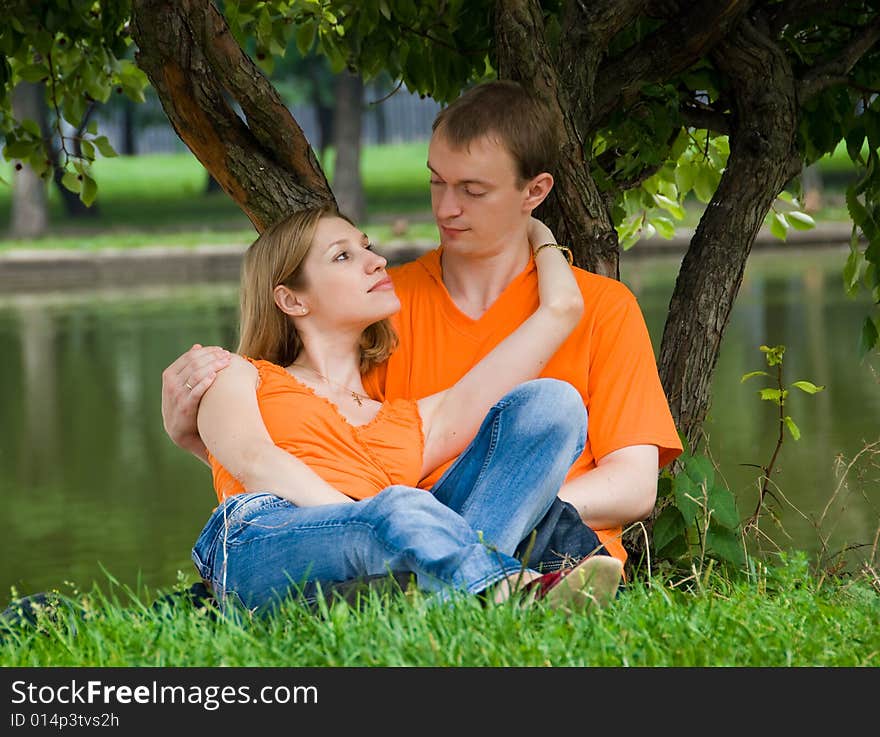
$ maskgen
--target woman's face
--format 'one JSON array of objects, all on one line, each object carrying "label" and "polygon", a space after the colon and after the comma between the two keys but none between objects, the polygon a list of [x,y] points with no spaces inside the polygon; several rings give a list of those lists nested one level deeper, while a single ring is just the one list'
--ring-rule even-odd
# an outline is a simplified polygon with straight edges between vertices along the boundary
[{"label": "woman's face", "polygon": [[306,257],[303,268],[306,287],[297,291],[312,317],[324,326],[354,327],[362,329],[394,314],[400,309],[400,303],[385,269],[388,260],[373,251],[367,236],[347,221],[338,217],[325,217],[319,220],[310,250]]}]

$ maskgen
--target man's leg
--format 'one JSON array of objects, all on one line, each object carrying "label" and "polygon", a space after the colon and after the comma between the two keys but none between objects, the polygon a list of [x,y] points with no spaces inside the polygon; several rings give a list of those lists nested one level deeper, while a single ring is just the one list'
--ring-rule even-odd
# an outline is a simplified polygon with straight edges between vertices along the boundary
[{"label": "man's leg", "polygon": [[592,528],[585,524],[574,506],[557,497],[545,515],[530,534],[521,541],[514,553],[515,557],[523,561],[530,567],[543,573],[556,571],[575,563],[584,557],[591,554],[610,555]]},{"label": "man's leg", "polygon": [[436,498],[460,514],[476,530],[480,531],[485,542],[505,554],[513,554],[518,545],[547,514],[571,466],[582,452],[586,438],[586,413],[581,396],[570,384],[554,379],[537,379],[520,385],[506,395],[490,410],[473,441],[431,489]]}]

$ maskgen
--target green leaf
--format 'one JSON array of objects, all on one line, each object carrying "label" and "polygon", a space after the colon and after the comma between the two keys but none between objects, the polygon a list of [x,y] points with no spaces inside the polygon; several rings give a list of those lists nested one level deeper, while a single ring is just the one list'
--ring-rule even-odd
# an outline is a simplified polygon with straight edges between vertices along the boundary
[{"label": "green leaf", "polygon": [[97,185],[94,179],[87,174],[83,174],[82,189],[80,197],[83,203],[87,206],[91,206],[95,199],[97,194]]},{"label": "green leaf", "polygon": [[779,213],[775,212],[771,214],[769,228],[772,235],[781,240],[786,240],[789,226],[784,216]]},{"label": "green leaf", "polygon": [[846,262],[843,272],[844,290],[850,296],[854,296],[858,290],[858,283],[861,265],[863,257],[862,252],[857,248],[852,248]]},{"label": "green leaf", "polygon": [[676,219],[680,220],[685,217],[685,213],[684,208],[676,201],[659,193],[654,195],[654,200],[658,205],[672,214]]},{"label": "green leaf", "polygon": [[707,166],[702,166],[697,171],[693,184],[694,193],[701,202],[708,203],[711,199],[714,193],[717,184],[714,179],[712,172]]},{"label": "green leaf", "polygon": [[703,507],[702,501],[703,495],[702,489],[697,488],[695,484],[686,473],[680,473],[674,480],[674,485],[675,505],[684,519],[686,525],[690,525],[694,523]]},{"label": "green leaf", "polygon": [[761,389],[759,393],[762,400],[775,401],[773,402],[779,403],[780,399],[782,398],[783,392],[782,390],[771,388],[764,388],[766,389]]},{"label": "green leaf", "polygon": [[62,185],[71,192],[80,193],[82,188],[82,183],[77,173],[68,170],[62,177]]},{"label": "green leaf", "polygon": [[22,141],[15,141],[17,142],[7,144],[3,150],[4,157],[8,160],[15,159],[28,159],[38,144],[32,142]]},{"label": "green leaf", "polygon": [[95,159],[95,147],[90,141],[86,140],[82,140],[80,143],[83,155],[88,159],[92,161]]},{"label": "green leaf", "polygon": [[670,240],[675,236],[676,231],[675,224],[668,218],[657,216],[655,216],[650,219],[651,224],[655,227],[658,234],[665,239]]},{"label": "green leaf", "polygon": [[17,71],[18,77],[27,82],[36,83],[49,78],[49,70],[45,64],[29,64],[19,68]]},{"label": "green leaf", "polygon": [[745,554],[742,543],[738,535],[726,528],[710,524],[706,537],[706,545],[709,552],[721,559],[737,565],[743,565],[745,561]]},{"label": "green leaf", "polygon": [[784,422],[790,433],[792,437],[795,441],[799,440],[801,436],[800,430],[790,416],[784,416]]},{"label": "green leaf", "polygon": [[756,376],[765,376],[769,378],[770,374],[764,371],[755,371],[744,374],[741,378],[741,383],[743,383],[747,380]]},{"label": "green leaf", "polygon": [[786,213],[786,218],[791,226],[798,230],[809,230],[815,228],[815,220],[809,215],[803,212],[797,211],[791,211]]},{"label": "green leaf", "polygon": [[815,394],[825,389],[824,385],[817,386],[811,382],[804,380],[797,381],[791,385],[805,392],[811,394]]},{"label": "green leaf", "polygon": [[106,136],[98,136],[93,139],[92,143],[98,148],[102,156],[109,158],[115,157],[118,155],[110,143]]},{"label": "green leaf", "polygon": [[296,30],[296,44],[299,51],[302,56],[306,56],[314,44],[315,37],[317,30],[316,24],[311,21],[306,21]]},{"label": "green leaf", "polygon": [[688,193],[694,187],[695,178],[694,167],[688,163],[680,163],[675,168],[675,181],[678,189],[681,195]]},{"label": "green leaf", "polygon": [[859,348],[859,355],[861,361],[866,355],[877,346],[880,338],[877,327],[871,317],[867,316],[863,323],[860,335]]},{"label": "green leaf", "polygon": [[658,553],[665,548],[676,539],[683,537],[686,529],[685,522],[680,512],[674,507],[668,505],[660,514],[655,521],[653,527],[653,541],[655,549]]},{"label": "green leaf", "polygon": [[[715,476],[715,470],[710,459],[706,456],[702,455],[694,455],[687,458],[684,462],[684,468],[686,473],[695,484],[704,485],[708,488],[714,484]],[[701,489],[700,496],[702,497],[703,493]]]},{"label": "green leaf", "polygon": [[740,521],[739,514],[736,505],[736,499],[729,489],[719,485],[715,485],[709,489],[708,498],[708,504],[709,508],[712,512],[712,519],[719,524],[731,530],[735,530],[739,527]]},{"label": "green leaf", "polygon": [[21,127],[35,139],[41,139],[42,135],[38,123],[34,120],[29,118],[21,121],[20,122]]}]

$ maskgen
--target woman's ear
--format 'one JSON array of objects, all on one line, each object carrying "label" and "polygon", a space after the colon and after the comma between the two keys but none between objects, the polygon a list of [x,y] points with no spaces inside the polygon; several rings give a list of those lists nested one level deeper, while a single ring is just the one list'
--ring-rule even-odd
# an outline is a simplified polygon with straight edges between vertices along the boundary
[{"label": "woman's ear", "polygon": [[273,291],[274,299],[275,303],[282,312],[293,317],[300,317],[306,315],[309,310],[307,305],[288,287],[279,284]]},{"label": "woman's ear", "polygon": [[527,185],[523,205],[524,210],[530,212],[537,208],[546,198],[552,189],[554,182],[552,175],[547,172],[542,172],[530,180]]}]

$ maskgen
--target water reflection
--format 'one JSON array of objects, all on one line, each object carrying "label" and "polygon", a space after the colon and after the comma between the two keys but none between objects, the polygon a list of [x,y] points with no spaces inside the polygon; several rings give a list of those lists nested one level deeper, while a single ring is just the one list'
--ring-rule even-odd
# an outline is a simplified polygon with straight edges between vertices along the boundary
[{"label": "water reflection", "polygon": [[[6,513],[6,530],[0,541],[0,585],[4,606],[11,586],[25,594],[75,581],[82,589],[107,582],[102,566],[121,582],[135,588],[139,581],[152,588],[172,586],[179,572],[194,581],[189,549],[215,502],[207,467],[175,447],[163,432],[160,410],[161,371],[195,341],[235,346],[237,286],[228,284],[79,295],[20,296],[0,301],[0,382],[0,489]],[[880,435],[880,395],[875,359],[859,365],[854,349],[865,304],[848,301],[839,286],[840,254],[811,254],[778,261],[756,255],[745,279],[716,369],[714,402],[706,426],[710,447],[745,516],[755,503],[757,471],[748,465],[767,463],[776,434],[775,408],[757,398],[758,383],[740,384],[741,374],[765,367],[758,345],[786,343],[786,383],[803,377],[829,388],[817,396],[793,393],[788,410],[803,431],[802,441],[785,444],[775,482],[807,519],[784,507],[781,511],[791,546],[815,551],[819,541],[810,519],[819,517],[836,485],[835,457],[851,458]],[[834,544],[872,541],[880,520],[876,454],[863,479],[850,485],[846,504],[832,508]],[[657,348],[677,266],[675,258],[623,261],[622,276],[638,296]]]},{"label": "water reflection", "polygon": [[[771,384],[758,378],[740,382],[746,372],[768,369],[758,346],[785,344],[784,385],[804,379],[827,388],[814,396],[793,389],[786,400],[786,412],[798,424],[803,436],[796,442],[786,436],[773,479],[783,531],[770,524],[765,528],[779,545],[815,551],[820,549],[820,537],[834,533],[829,543],[831,551],[849,544],[873,543],[880,522],[880,452],[864,453],[842,484],[838,467],[880,439],[880,380],[876,355],[859,364],[857,350],[860,325],[869,308],[867,299],[851,300],[843,293],[840,272],[844,257],[838,250],[820,252],[789,250],[774,254],[754,254],[727,329],[713,379],[713,402],[705,427],[709,449],[734,494],[742,517],[753,511],[758,498],[759,466],[769,463],[778,435],[778,408],[772,403],[760,400],[757,390]],[[678,264],[676,258],[652,263],[633,260],[625,265],[622,276],[638,295],[656,348],[660,344],[664,318]],[[820,530],[816,527],[832,496],[835,500],[826,513]]]}]

